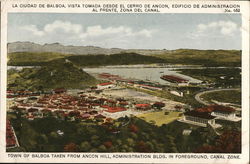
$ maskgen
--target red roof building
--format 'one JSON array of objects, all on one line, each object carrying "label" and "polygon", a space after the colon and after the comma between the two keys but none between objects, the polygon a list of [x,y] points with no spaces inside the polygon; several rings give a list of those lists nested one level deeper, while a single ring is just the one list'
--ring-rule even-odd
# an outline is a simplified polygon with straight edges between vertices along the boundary
[{"label": "red roof building", "polygon": [[209,105],[209,106],[201,108],[196,109],[196,111],[203,112],[215,112],[213,111],[224,113],[230,113],[235,112],[235,109],[233,108],[220,105]]},{"label": "red roof building", "polygon": [[106,112],[113,113],[124,111],[128,110],[127,109],[122,107],[108,107],[107,109],[109,110],[105,110]]},{"label": "red roof building", "polygon": [[216,117],[212,116],[209,112],[201,112],[194,110],[186,112],[185,111],[183,121],[187,123],[196,125],[198,126],[207,127],[208,124],[215,125],[215,121],[214,118]]},{"label": "red roof building", "polygon": [[11,147],[15,147],[18,146],[18,143],[15,136],[13,129],[9,120],[7,120],[6,125],[6,146],[7,148]]},{"label": "red roof building", "polygon": [[98,84],[100,86],[105,86],[113,84],[112,82],[108,82],[104,83]]},{"label": "red roof building", "polygon": [[174,75],[164,75],[160,77],[162,79],[170,82],[177,83],[186,83],[189,81],[185,79]]},{"label": "red roof building", "polygon": [[135,105],[136,109],[143,110],[147,110],[151,108],[151,105],[149,104],[137,104]]}]

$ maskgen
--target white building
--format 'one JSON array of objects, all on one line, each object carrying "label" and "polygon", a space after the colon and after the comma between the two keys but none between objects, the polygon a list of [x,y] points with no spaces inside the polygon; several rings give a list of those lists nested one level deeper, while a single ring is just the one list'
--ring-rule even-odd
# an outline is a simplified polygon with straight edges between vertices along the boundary
[{"label": "white building", "polygon": [[114,84],[110,82],[105,82],[107,83],[102,83],[97,85],[97,89],[101,89],[99,90],[106,89],[113,88],[116,86]]},{"label": "white building", "polygon": [[172,90],[173,91],[170,91],[171,94],[181,97],[183,97],[183,92],[180,92]]},{"label": "white building", "polygon": [[236,116],[235,109],[234,109],[230,107],[221,107],[223,108],[218,108],[214,110],[211,114],[211,115],[216,117],[216,119],[219,119],[232,121],[236,122],[240,120],[241,120],[241,118]]},{"label": "white building", "polygon": [[191,111],[189,111],[184,113],[184,117],[180,120],[179,121],[195,125],[205,127],[207,127],[209,123],[210,125],[215,127],[216,125],[215,121],[215,117],[210,115],[210,113],[206,112],[200,112],[193,110]]}]

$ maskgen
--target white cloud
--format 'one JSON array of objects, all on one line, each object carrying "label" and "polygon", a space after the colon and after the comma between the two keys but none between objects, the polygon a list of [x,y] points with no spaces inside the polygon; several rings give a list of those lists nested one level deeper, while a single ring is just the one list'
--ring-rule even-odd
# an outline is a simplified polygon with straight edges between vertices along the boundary
[{"label": "white cloud", "polygon": [[209,34],[213,33],[218,32],[223,35],[232,36],[238,29],[237,24],[231,21],[216,21],[218,22],[213,22],[206,24],[199,24],[197,27],[197,32],[201,34],[204,33],[211,33]]},{"label": "white cloud", "polygon": [[115,26],[104,27],[100,25],[82,27],[84,26],[80,24],[75,24],[68,21],[55,20],[54,22],[45,25],[39,30],[36,25],[30,25],[24,26],[21,28],[29,32],[34,36],[33,38],[37,40],[39,39],[38,36],[40,36],[40,38],[44,43],[58,42],[66,44],[72,44],[73,41],[78,44],[93,45],[101,46],[102,44],[113,46],[113,44],[121,44],[128,43],[132,40],[137,40],[139,39],[152,37],[153,33],[157,31],[155,30],[144,29],[134,30],[133,28],[126,26]]},{"label": "white cloud", "polygon": [[67,33],[71,33],[80,34],[78,33],[82,32],[82,26],[78,24],[72,24],[71,22],[65,21],[65,22],[58,20],[54,21],[53,23],[45,25],[44,28],[44,32],[50,33],[58,30],[62,30],[62,31]]},{"label": "white cloud", "polygon": [[43,36],[45,34],[44,31],[40,31],[37,27],[36,25],[26,25],[28,26],[24,26],[20,28],[28,31],[32,33],[33,35],[38,36]]},{"label": "white cloud", "polygon": [[84,32],[81,36],[82,38],[91,37],[98,37],[106,35],[114,35],[131,36],[138,36],[151,37],[153,32],[153,30],[149,30],[145,29],[138,31],[133,31],[132,28],[123,26],[115,27],[111,27],[103,28],[103,27],[99,25],[97,26],[91,26],[87,28],[86,32]]}]

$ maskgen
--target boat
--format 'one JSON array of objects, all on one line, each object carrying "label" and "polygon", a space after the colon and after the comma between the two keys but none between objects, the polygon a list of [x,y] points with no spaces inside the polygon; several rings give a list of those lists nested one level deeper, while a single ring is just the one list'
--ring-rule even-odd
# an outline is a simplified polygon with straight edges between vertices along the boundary
[{"label": "boat", "polygon": [[168,81],[174,83],[187,83],[189,80],[183,78],[173,75],[164,75],[160,77],[162,79],[166,81]]}]

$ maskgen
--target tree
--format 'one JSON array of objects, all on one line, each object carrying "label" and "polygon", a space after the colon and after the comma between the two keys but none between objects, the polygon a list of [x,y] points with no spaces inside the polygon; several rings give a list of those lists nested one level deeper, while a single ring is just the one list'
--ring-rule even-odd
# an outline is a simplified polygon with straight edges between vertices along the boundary
[{"label": "tree", "polygon": [[141,152],[150,152],[150,148],[146,145],[144,141],[139,141],[136,145],[136,151]]},{"label": "tree", "polygon": [[132,124],[129,126],[130,131],[136,133],[137,133],[139,129],[138,128],[136,125]]},{"label": "tree", "polygon": [[166,152],[173,153],[177,153],[178,152],[176,146],[176,145],[174,141],[174,137],[170,136],[171,135],[166,135],[166,148],[165,146]]},{"label": "tree", "polygon": [[44,134],[42,134],[38,136],[37,139],[38,144],[47,144],[48,143],[48,139],[46,135]]},{"label": "tree", "polygon": [[90,143],[86,141],[85,141],[81,143],[80,146],[80,151],[84,151],[85,152],[89,151],[91,147]]},{"label": "tree", "polygon": [[53,131],[53,132],[50,133],[50,136],[55,139],[59,136],[58,135],[57,133]]},{"label": "tree", "polygon": [[226,131],[221,135],[220,135],[218,139],[216,139],[214,144],[212,145],[205,145],[198,148],[197,148],[195,152],[202,153],[241,153],[241,132],[239,131]]},{"label": "tree", "polygon": [[104,146],[109,149],[110,148],[111,148],[113,144],[112,143],[111,141],[107,141],[103,143]]},{"label": "tree", "polygon": [[135,141],[131,138],[127,138],[126,142],[128,145],[133,147],[135,143]]},{"label": "tree", "polygon": [[20,132],[20,141],[19,139],[20,145],[24,145],[23,147],[28,151],[34,151],[36,149],[37,141],[38,133],[30,126],[28,122],[22,122],[22,124]]},{"label": "tree", "polygon": [[159,102],[155,102],[153,105],[153,107],[159,110],[163,108],[164,106],[165,108],[165,103]]},{"label": "tree", "polygon": [[68,143],[70,144],[66,144],[64,147],[64,151],[67,152],[75,152],[79,151],[79,146],[74,143]]},{"label": "tree", "polygon": [[106,152],[107,150],[108,149],[104,146],[106,145],[100,145],[98,148],[98,152]]},{"label": "tree", "polygon": [[95,147],[99,145],[100,145],[100,143],[99,136],[95,135],[94,134],[91,138],[91,145],[93,145]]}]

